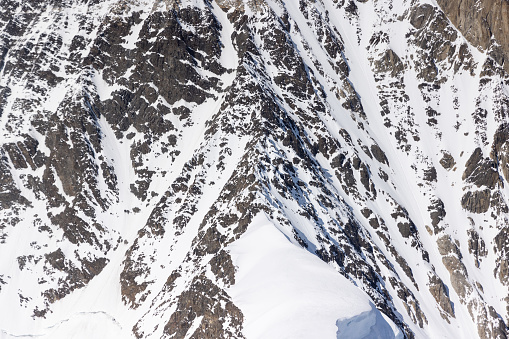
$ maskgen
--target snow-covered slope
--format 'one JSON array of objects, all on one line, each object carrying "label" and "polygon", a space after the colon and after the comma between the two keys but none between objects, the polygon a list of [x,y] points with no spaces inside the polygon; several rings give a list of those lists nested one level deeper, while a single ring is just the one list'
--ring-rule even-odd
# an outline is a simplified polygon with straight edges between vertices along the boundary
[{"label": "snow-covered slope", "polygon": [[[43,1],[0,0],[0,325],[0,337],[89,338],[507,338],[509,315],[509,210],[507,206],[509,171],[509,78],[504,68],[506,45],[499,32],[479,42],[471,18],[446,6],[446,15],[434,0],[243,0],[85,0]],[[499,7],[478,3],[480,13],[490,13]],[[506,22],[494,24],[494,13],[486,23],[504,32]]]}]

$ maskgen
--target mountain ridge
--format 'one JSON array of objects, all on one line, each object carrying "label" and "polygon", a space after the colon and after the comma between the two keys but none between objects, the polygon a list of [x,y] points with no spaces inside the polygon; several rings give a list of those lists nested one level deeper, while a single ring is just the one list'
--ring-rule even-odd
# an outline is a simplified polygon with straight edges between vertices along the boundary
[{"label": "mountain ridge", "polygon": [[[61,2],[1,0],[0,123],[2,134],[1,231],[0,300],[13,311],[3,313],[2,335],[52,335],[51,328],[70,314],[87,314],[112,320],[111,335],[144,338],[256,337],[256,305],[235,300],[235,287],[260,294],[253,286],[237,284],[240,272],[261,272],[240,259],[264,250],[247,241],[264,214],[263,233],[278,246],[306,250],[304,258],[319,258],[337,271],[338,287],[349,281],[359,288],[358,303],[377,319],[385,319],[394,337],[466,337],[476,333],[481,338],[507,337],[508,298],[507,188],[507,75],[503,58],[486,45],[481,52],[462,27],[442,3],[445,13],[432,1],[216,1],[69,1]],[[298,262],[274,248],[274,257],[261,267],[288,261],[287,272],[299,272]],[[258,323],[270,333],[280,333],[291,324],[275,312],[281,323]],[[342,327],[339,314],[329,333],[340,336]],[[243,242],[252,250],[245,255],[239,248]],[[85,317],[74,331],[93,321]],[[279,276],[275,272],[266,283],[276,283]],[[281,299],[283,309],[293,299]],[[313,332],[302,322],[300,330]],[[106,297],[99,282],[111,293]],[[342,298],[338,290],[329,297]],[[282,234],[287,243],[275,241]],[[352,319],[365,319],[351,312]]]}]

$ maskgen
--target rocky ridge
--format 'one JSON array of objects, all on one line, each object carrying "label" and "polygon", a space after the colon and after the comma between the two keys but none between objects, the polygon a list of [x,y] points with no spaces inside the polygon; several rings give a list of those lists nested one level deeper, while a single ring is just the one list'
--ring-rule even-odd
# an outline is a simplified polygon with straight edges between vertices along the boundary
[{"label": "rocky ridge", "polygon": [[434,3],[430,1],[126,1],[30,1],[0,0],[0,125],[2,135],[1,158],[0,301],[14,310],[11,319],[24,319],[22,331],[7,322],[0,328],[10,335],[32,334],[56,323],[57,309],[88,293],[87,288],[107,276],[126,315],[123,325],[135,338],[244,338],[247,319],[231,294],[239,264],[228,248],[243,236],[257,215],[265,215],[289,241],[320,258],[367,293],[375,306],[408,338],[447,336],[476,334],[481,338],[507,338],[509,261],[507,190],[509,149],[506,57],[503,22],[492,14],[479,29],[477,15],[498,12],[499,3],[482,7],[474,17],[468,17],[467,2]]}]

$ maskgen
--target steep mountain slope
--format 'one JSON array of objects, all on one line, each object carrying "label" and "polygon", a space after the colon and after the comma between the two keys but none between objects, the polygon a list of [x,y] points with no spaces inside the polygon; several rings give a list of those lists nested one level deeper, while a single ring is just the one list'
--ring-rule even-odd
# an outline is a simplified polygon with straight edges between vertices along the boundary
[{"label": "steep mountain slope", "polygon": [[[45,338],[233,338],[329,337],[368,338],[507,338],[509,316],[509,210],[507,206],[509,171],[509,79],[505,69],[506,35],[489,31],[480,39],[465,2],[418,1],[266,0],[108,0],[25,1],[0,0],[0,215],[0,337],[37,336]],[[507,27],[493,14],[499,4],[476,2],[482,13],[493,13],[486,27]]]}]

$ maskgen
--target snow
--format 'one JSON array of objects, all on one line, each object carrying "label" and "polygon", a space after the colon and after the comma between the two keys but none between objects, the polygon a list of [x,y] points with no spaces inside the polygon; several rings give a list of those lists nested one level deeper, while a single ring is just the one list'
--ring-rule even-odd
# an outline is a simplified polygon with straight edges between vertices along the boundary
[{"label": "snow", "polygon": [[336,323],[338,328],[337,337],[339,339],[345,338],[358,339],[384,339],[388,338],[403,339],[404,337],[391,320],[387,319],[385,315],[380,312],[373,305],[371,310],[346,319],[339,319]]},{"label": "snow", "polygon": [[[232,23],[228,20],[227,15],[218,5],[215,1],[212,4],[213,13],[221,24],[222,25],[221,36],[221,42],[223,43],[223,47],[220,59],[220,63],[225,67],[229,69],[236,69],[238,67],[239,61],[237,53],[234,48],[232,39],[231,37],[235,30]],[[232,78],[230,76],[229,85],[230,85],[234,78],[236,73],[234,73]]]},{"label": "snow", "polygon": [[135,24],[132,28],[131,26],[131,31],[129,35],[125,38],[125,41],[121,46],[126,49],[135,49],[139,34],[142,28],[143,28],[144,22],[142,19],[138,24]]},{"label": "snow", "polygon": [[291,243],[264,214],[258,214],[240,239],[228,246],[234,264],[237,268],[236,282],[228,291],[234,302],[241,310],[245,316],[244,331],[247,339],[266,338],[335,338],[365,339],[378,338],[401,338],[401,334],[389,320],[385,319],[373,305],[368,296],[347,279],[311,253]]},{"label": "snow", "polygon": [[[459,206],[465,190],[472,188],[462,180],[463,170],[472,150],[480,146],[487,158],[490,151],[490,137],[501,122],[494,114],[496,95],[508,96],[507,86],[497,76],[485,88],[479,89],[479,74],[486,55],[469,45],[476,65],[475,75],[438,66],[446,79],[428,102],[422,98],[421,82],[409,56],[418,57],[416,48],[405,37],[412,27],[404,17],[410,5],[408,1],[357,2],[359,18],[349,17],[331,1],[310,2],[321,16],[328,14],[327,24],[344,39],[344,54],[350,69],[347,81],[361,98],[367,119],[363,120],[344,109],[336,94],[343,84],[317,34],[317,29],[301,10],[296,1],[267,0],[268,9],[250,15],[245,24],[253,28],[254,42],[260,51],[262,66],[243,65],[255,78],[256,82],[279,97],[290,97],[287,90],[276,85],[274,77],[282,73],[271,60],[278,57],[266,49],[259,33],[266,27],[270,9],[280,16],[287,13],[291,29],[288,36],[300,57],[325,94],[322,99],[329,112],[316,112],[324,130],[343,145],[339,151],[349,156],[357,155],[368,168],[378,191],[377,199],[366,199],[364,188],[360,187],[361,197],[350,196],[337,178],[328,158],[319,153],[315,158],[332,194],[343,199],[346,207],[337,206],[332,210],[316,203],[321,190],[310,185],[317,175],[296,166],[297,176],[307,187],[304,195],[285,198],[272,186],[259,201],[279,211],[288,226],[259,213],[241,237],[228,246],[237,270],[235,283],[227,291],[245,316],[244,331],[247,338],[402,338],[402,334],[390,319],[377,310],[362,289],[314,254],[320,246],[321,227],[341,227],[334,222],[348,220],[348,212],[357,217],[382,255],[392,261],[394,271],[380,264],[380,274],[384,279],[397,278],[405,284],[417,299],[429,322],[420,328],[406,311],[407,301],[397,297],[397,290],[387,282],[385,287],[392,296],[394,305],[417,338],[444,338],[467,337],[478,331],[465,305],[453,289],[450,275],[436,246],[438,237],[449,235],[459,243],[470,284],[481,282],[484,290],[476,294],[479,300],[485,300],[505,317],[507,288],[493,277],[498,258],[491,241],[504,225],[502,218],[492,221],[489,215],[468,213]],[[17,306],[0,309],[0,339],[25,337],[52,338],[130,338],[134,324],[165,296],[157,297],[170,272],[181,267],[208,212],[216,201],[242,158],[250,138],[224,134],[204,135],[209,122],[222,113],[236,117],[244,112],[221,111],[229,88],[235,84],[240,61],[231,38],[236,30],[219,4],[190,0],[185,4],[212,11],[220,23],[222,51],[218,61],[228,70],[220,79],[220,87],[201,105],[178,100],[173,107],[185,106],[192,111],[187,121],[169,112],[164,118],[170,120],[176,129],[178,155],[158,154],[161,143],[153,142],[154,152],[143,156],[143,165],[155,172],[148,191],[154,195],[142,202],[131,193],[129,185],[140,179],[134,170],[130,154],[132,143],[145,140],[132,126],[125,134],[134,133],[134,139],[118,139],[103,115],[96,121],[102,135],[102,156],[114,169],[119,185],[119,192],[109,192],[110,209],[96,211],[98,221],[105,226],[118,247],[109,253],[107,267],[85,287],[54,303],[45,319],[31,320],[31,309],[23,304],[42,300],[37,278],[46,275],[41,266],[30,265],[19,271],[18,256],[39,255],[61,248],[68,260],[80,266],[75,254],[78,250],[63,239],[62,230],[55,230],[52,236],[40,235],[37,225],[51,225],[48,212],[56,216],[66,207],[49,208],[26,186],[27,174],[42,178],[43,170],[9,168],[21,193],[33,203],[18,226],[6,224],[7,240],[0,246],[0,277],[7,282],[0,294],[1,304]],[[64,62],[55,74],[66,79],[53,88],[41,81],[36,84],[44,95],[28,89],[26,78],[0,77],[0,87],[10,87],[12,93],[3,104],[4,113],[0,117],[2,143],[21,141],[23,133],[30,133],[39,143],[39,149],[48,156],[51,152],[42,135],[30,124],[33,113],[58,113],[63,99],[82,95],[82,76],[91,81],[101,101],[108,100],[121,86],[105,81],[102,72],[66,74],[71,65]],[[125,256],[162,196],[176,179],[189,174],[189,183],[203,183],[201,197],[178,196],[197,209],[183,230],[175,230],[172,221],[181,205],[174,203],[165,216],[165,238],[146,240],[139,252],[155,261],[146,277],[152,292],[138,310],[127,309],[121,299],[119,278]],[[62,50],[49,60],[65,59],[75,35],[86,36],[88,46],[79,53],[87,54],[103,20],[117,1],[109,1],[97,6],[80,5],[62,12],[70,23],[69,28],[57,30],[51,20],[60,11],[52,7],[17,44],[49,42],[40,37],[48,32],[62,36]],[[401,81],[409,101],[388,100],[393,126],[419,131],[420,140],[409,140],[411,151],[403,150],[394,136],[394,127],[384,127],[385,120],[380,111],[381,88],[393,90],[394,77],[375,82],[371,59],[380,57],[389,48],[401,57],[406,69]],[[415,284],[395,262],[390,250],[362,216],[363,208],[368,208],[387,223],[391,244],[412,269]],[[428,274],[435,271],[448,287],[451,300],[455,306],[455,318],[444,320],[428,288]],[[392,217],[397,205],[403,206],[418,229],[418,241],[430,256],[429,263],[421,259],[421,253],[397,230],[397,223],[406,219]],[[149,8],[164,7],[162,2],[133,1],[131,9],[146,10],[120,46],[134,50]],[[474,228],[486,242],[488,253],[478,269],[468,253],[468,240],[466,229]],[[442,234],[429,234],[425,229],[431,222],[428,207],[434,198],[441,198],[446,208]],[[274,163],[279,157],[294,158],[295,151],[269,138],[266,149],[257,149]],[[390,165],[382,165],[364,153],[359,147],[379,144],[388,157]],[[390,32],[390,41],[374,47],[368,41],[376,31]],[[446,170],[439,163],[443,152],[451,152],[456,162],[455,169]],[[314,207],[320,224],[298,214],[306,202]],[[487,108],[486,126],[478,126],[472,116],[477,107]],[[204,165],[185,173],[185,168],[197,153],[204,154]],[[436,169],[438,181],[430,183],[423,181],[422,172],[432,166]],[[440,112],[436,126],[428,125],[427,105]],[[94,16],[90,31],[83,30],[78,23],[81,16]],[[41,104],[32,112],[27,112],[17,99],[26,99]],[[264,183],[278,180],[276,168],[259,175]],[[56,185],[71,207],[73,197],[63,194],[63,183],[51,167]],[[288,117],[302,123],[290,105],[281,99],[278,103],[288,110]],[[159,317],[144,319],[145,328],[155,328],[162,322]],[[294,100],[295,106],[304,111],[314,111],[312,105],[302,100]],[[81,244],[78,252],[90,255],[99,251],[86,244]],[[303,123],[303,130],[314,143],[317,138],[310,126]],[[307,250],[300,247],[292,232],[297,232],[308,244]],[[350,145],[339,132],[341,128],[347,129],[354,141]],[[105,178],[98,174],[100,192],[108,192]],[[376,175],[380,168],[391,177],[386,183]],[[197,66],[197,71],[203,78],[216,75]],[[202,318],[196,318],[187,337],[200,325]],[[223,156],[225,164],[222,172],[214,168]],[[187,263],[183,270],[191,276],[193,263]],[[173,298],[187,286],[181,284],[175,288]],[[222,153],[222,142],[230,149],[227,157]],[[461,37],[454,43],[457,48],[466,41]],[[151,336],[162,336],[162,325]],[[193,26],[183,24],[185,30],[196,32]],[[161,96],[157,102],[172,108]],[[507,186],[500,190],[506,198],[509,191]],[[52,277],[56,280],[65,274],[58,272]],[[128,80],[134,67],[122,77]],[[1,214],[10,218],[11,210]],[[479,136],[488,135],[487,143]],[[49,69],[49,62],[40,68]],[[22,297],[34,298],[25,302]]]},{"label": "snow", "polygon": [[64,338],[68,339],[115,338],[125,338],[126,333],[121,328],[115,319],[102,312],[87,312],[83,313],[73,314],[70,318],[63,320],[53,326],[47,328],[41,333],[34,335],[16,335],[8,333],[4,331],[0,331],[0,339],[31,338],[47,339]]},{"label": "snow", "polygon": [[98,93],[101,100],[102,101],[104,101],[112,98],[112,93],[123,88],[119,84],[109,85],[104,78],[100,72],[94,71],[94,73],[92,77],[91,78],[96,88],[97,93]]}]

